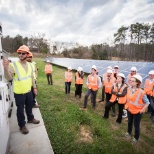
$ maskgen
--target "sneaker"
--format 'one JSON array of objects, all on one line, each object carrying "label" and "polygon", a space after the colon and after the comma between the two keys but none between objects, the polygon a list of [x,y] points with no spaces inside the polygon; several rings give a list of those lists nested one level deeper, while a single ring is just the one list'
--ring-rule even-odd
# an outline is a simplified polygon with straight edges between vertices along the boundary
[{"label": "sneaker", "polygon": [[138,142],[134,137],[131,141],[132,144]]},{"label": "sneaker", "polygon": [[41,106],[37,104],[36,104],[32,107],[35,108],[39,108]]},{"label": "sneaker", "polygon": [[28,121],[28,123],[39,124],[41,122],[38,120],[34,119],[30,121]]},{"label": "sneaker", "polygon": [[21,133],[24,134],[28,134],[29,132],[29,131],[26,126],[24,126],[20,128]]},{"label": "sneaker", "polygon": [[131,138],[131,133],[130,135],[127,131],[125,134],[125,137],[130,138]]}]

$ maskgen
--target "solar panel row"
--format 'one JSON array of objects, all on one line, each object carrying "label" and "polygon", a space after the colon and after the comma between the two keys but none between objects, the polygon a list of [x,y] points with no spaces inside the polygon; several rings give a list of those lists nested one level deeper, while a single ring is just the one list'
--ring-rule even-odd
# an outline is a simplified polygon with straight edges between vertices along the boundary
[{"label": "solar panel row", "polygon": [[122,61],[114,61],[102,60],[98,60],[80,59],[62,58],[47,58],[49,59],[51,63],[64,67],[72,66],[72,69],[77,70],[77,69],[79,66],[83,67],[84,72],[89,73],[90,73],[91,67],[92,65],[96,65],[97,69],[98,67],[99,75],[101,76],[106,72],[106,68],[109,66],[113,67],[112,68],[116,65],[118,65],[119,66],[119,70],[120,72],[125,74],[126,77],[130,72],[131,67],[134,66],[136,67],[138,71],[137,71],[143,78],[143,83],[147,77],[150,70],[154,70],[154,63],[152,62],[140,62]]}]

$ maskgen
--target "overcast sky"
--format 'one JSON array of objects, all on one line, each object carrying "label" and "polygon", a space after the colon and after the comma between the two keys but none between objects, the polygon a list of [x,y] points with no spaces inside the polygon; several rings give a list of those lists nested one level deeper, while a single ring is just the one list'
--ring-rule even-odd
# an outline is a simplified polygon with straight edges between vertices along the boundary
[{"label": "overcast sky", "polygon": [[73,42],[77,42],[83,45],[87,45],[106,42],[113,42],[113,35],[122,25],[127,26],[133,23],[139,22],[142,23],[150,23],[154,22],[154,0],[0,0],[0,21],[3,27],[3,36],[9,35],[11,36],[15,36],[19,34],[25,37],[26,36],[30,37],[30,34],[39,33],[45,33],[47,37],[52,39],[54,41]]}]

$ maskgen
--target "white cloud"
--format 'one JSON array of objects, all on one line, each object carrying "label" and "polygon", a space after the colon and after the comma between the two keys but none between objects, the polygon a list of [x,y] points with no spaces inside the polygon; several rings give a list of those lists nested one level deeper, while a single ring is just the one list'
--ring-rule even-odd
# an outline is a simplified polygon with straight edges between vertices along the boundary
[{"label": "white cloud", "polygon": [[64,0],[39,0],[41,1],[33,0],[29,1],[23,0],[16,0],[16,2],[9,0],[1,0],[0,11],[0,17],[3,27],[3,35],[6,36],[6,35],[15,36],[19,34],[23,36],[27,36],[31,33],[44,33],[50,38],[54,41],[77,42],[88,45],[94,43],[111,42],[113,34],[123,25],[127,26],[133,23],[137,22],[152,23],[154,18],[153,7],[154,9],[154,2],[147,0],[107,0],[109,1],[103,0]]}]

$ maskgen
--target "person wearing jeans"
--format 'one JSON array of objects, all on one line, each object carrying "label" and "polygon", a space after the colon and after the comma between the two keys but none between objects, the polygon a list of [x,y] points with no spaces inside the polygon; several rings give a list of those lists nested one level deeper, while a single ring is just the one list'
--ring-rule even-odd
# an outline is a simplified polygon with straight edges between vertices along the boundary
[{"label": "person wearing jeans", "polygon": [[145,93],[140,87],[140,86],[142,82],[142,77],[139,75],[133,75],[130,80],[130,86],[127,91],[127,97],[126,95],[127,100],[126,104],[126,108],[128,112],[128,124],[127,133],[124,135],[127,137],[131,137],[131,136],[133,125],[134,122],[135,131],[134,138],[130,141],[133,143],[138,141],[139,140],[140,132],[140,122],[143,114],[150,103]]},{"label": "person wearing jeans", "polygon": [[69,70],[65,72],[65,93],[68,94],[70,93],[70,88],[72,80],[72,69],[69,65],[68,69]]}]

